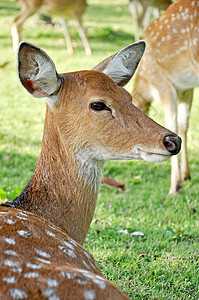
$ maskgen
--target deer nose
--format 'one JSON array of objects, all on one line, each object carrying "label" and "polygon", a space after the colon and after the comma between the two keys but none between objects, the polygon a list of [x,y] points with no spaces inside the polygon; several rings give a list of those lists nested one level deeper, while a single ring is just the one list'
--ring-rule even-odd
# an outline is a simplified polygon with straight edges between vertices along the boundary
[{"label": "deer nose", "polygon": [[178,136],[166,136],[163,141],[164,145],[169,152],[173,155],[174,155],[178,154],[181,148],[181,138]]}]

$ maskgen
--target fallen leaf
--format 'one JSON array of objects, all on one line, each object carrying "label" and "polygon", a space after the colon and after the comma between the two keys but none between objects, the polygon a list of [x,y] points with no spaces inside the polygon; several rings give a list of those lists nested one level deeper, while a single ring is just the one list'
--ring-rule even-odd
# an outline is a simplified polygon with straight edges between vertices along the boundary
[{"label": "fallen leaf", "polygon": [[128,234],[128,233],[127,229],[123,230],[119,230],[118,233],[121,233]]},{"label": "fallen leaf", "polygon": [[132,233],[129,234],[132,236],[144,236],[144,233],[140,231],[136,231]]},{"label": "fallen leaf", "polygon": [[124,184],[117,181],[111,178],[107,177],[102,177],[101,179],[101,183],[108,184],[106,185],[114,186],[123,190],[125,190],[125,186]]}]

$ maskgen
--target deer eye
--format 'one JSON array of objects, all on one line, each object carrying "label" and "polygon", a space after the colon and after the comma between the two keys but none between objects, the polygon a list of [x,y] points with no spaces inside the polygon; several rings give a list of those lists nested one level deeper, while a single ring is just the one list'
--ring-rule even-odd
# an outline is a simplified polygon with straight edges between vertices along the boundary
[{"label": "deer eye", "polygon": [[90,104],[90,108],[95,111],[109,110],[110,112],[110,108],[107,107],[104,102],[100,101],[96,101],[98,102],[94,102]]}]

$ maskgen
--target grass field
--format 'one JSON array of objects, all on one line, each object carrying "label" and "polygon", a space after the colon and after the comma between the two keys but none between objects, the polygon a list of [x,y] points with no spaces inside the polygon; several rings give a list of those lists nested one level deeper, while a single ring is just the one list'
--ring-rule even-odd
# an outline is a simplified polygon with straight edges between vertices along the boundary
[{"label": "grass field", "polygon": [[[170,177],[170,162],[152,164],[141,161],[125,162],[110,162],[105,165],[104,174],[124,183],[126,187],[126,191],[120,191],[114,188],[102,185],[95,215],[86,240],[85,246],[94,256],[104,276],[109,279],[133,299],[199,299],[199,216],[198,212],[199,184],[199,132],[197,123],[199,112],[199,90],[196,88],[188,136],[189,159],[191,168],[191,181],[185,182],[179,196],[168,196]],[[40,151],[45,111],[45,100],[33,99],[23,90],[18,81],[16,70],[16,57],[12,50],[10,30],[10,23],[19,10],[13,0],[0,0],[0,151],[0,196],[12,199],[26,184],[34,171]],[[89,39],[94,55],[89,58],[85,56],[80,40],[74,28],[70,25],[75,51],[75,56],[68,56],[64,42],[62,28],[58,25],[53,27],[42,22],[38,16],[34,16],[29,19],[24,27],[24,39],[44,49],[53,58],[59,73],[82,69],[89,69],[108,56],[117,51],[124,46],[134,41],[131,17],[128,11],[128,0],[89,0],[90,5],[84,17],[84,22],[87,27]],[[151,110],[151,117],[164,124],[162,113],[159,104],[154,104]],[[130,234],[136,231],[142,231],[144,236],[134,236]],[[127,85],[127,90],[132,91],[133,81]]]}]

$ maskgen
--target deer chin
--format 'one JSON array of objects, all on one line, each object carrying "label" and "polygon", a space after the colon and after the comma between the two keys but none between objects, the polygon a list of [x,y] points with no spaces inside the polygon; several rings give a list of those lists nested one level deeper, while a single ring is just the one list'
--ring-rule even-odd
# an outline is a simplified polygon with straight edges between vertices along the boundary
[{"label": "deer chin", "polygon": [[167,153],[162,154],[164,153],[153,153],[142,151],[140,149],[140,158],[146,161],[151,162],[162,162],[168,160],[171,156],[171,155],[168,151],[168,155]]}]

